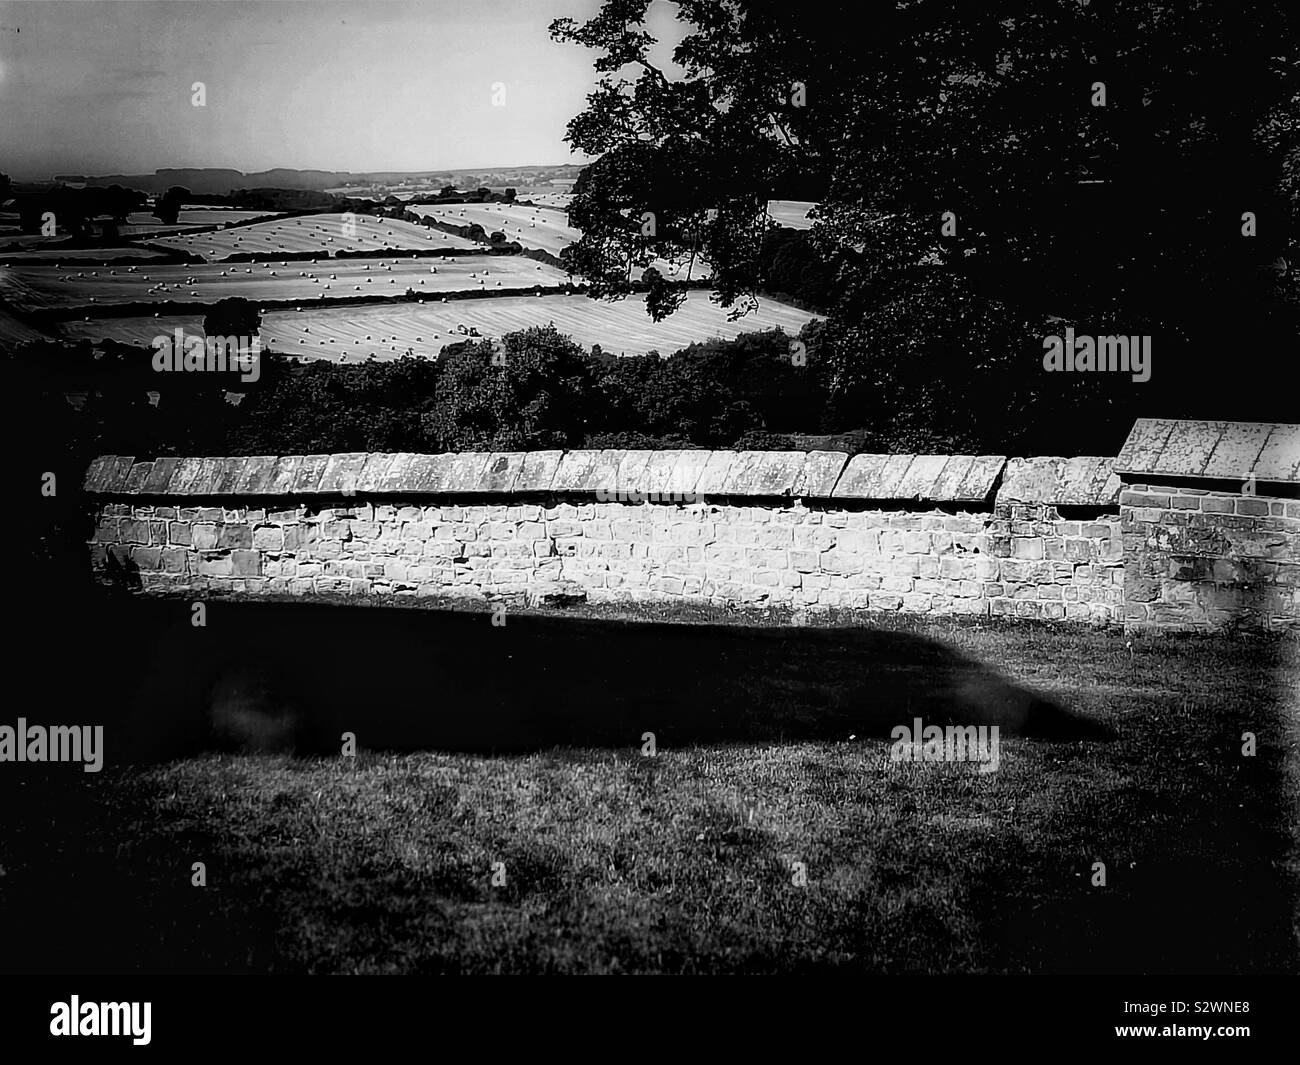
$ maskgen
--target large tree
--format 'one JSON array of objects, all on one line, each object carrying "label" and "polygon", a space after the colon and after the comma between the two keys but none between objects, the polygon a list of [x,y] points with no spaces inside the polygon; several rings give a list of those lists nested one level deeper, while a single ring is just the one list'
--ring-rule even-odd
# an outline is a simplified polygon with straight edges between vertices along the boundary
[{"label": "large tree", "polygon": [[[1137,412],[1232,417],[1285,417],[1280,396],[1259,382],[1286,370],[1300,320],[1296,246],[1300,214],[1300,12],[1287,0],[1246,0],[1242,3],[1075,0],[790,4],[782,0],[680,0],[681,38],[667,63],[646,25],[650,0],[605,0],[594,19],[555,21],[552,36],[595,49],[599,83],[568,128],[568,143],[596,159],[579,176],[569,214],[584,236],[565,253],[598,298],[626,296],[653,256],[709,262],[716,298],[741,311],[772,285],[773,258],[762,253],[769,198],[819,201],[809,242],[826,265],[829,320],[816,353],[832,389],[826,420],[919,431],[968,407],[991,409],[1008,444],[1028,424],[1077,429],[1102,412],[1117,427]],[[1152,380],[1138,385],[1127,375],[1048,375],[1042,370],[1043,339],[1069,325],[1084,334],[1152,335]],[[673,312],[684,292],[653,274],[649,311],[658,318]]]},{"label": "large tree", "polygon": [[191,194],[188,189],[178,186],[172,186],[156,199],[153,213],[163,224],[170,225],[176,224],[181,206],[190,199]]}]

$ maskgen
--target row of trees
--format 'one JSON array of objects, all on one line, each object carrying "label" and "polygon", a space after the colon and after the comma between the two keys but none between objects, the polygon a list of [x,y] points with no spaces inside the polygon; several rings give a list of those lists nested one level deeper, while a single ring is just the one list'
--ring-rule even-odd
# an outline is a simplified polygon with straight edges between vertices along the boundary
[{"label": "row of trees", "polygon": [[[839,369],[827,341],[829,326],[814,320],[794,338],[777,329],[695,344],[668,356],[619,357],[583,348],[551,326],[534,327],[494,339],[470,339],[444,348],[438,360],[410,357],[388,362],[295,364],[275,354],[264,355],[256,382],[241,381],[236,370],[223,374],[156,371],[149,352],[127,345],[74,346],[52,343],[25,348],[14,362],[24,395],[40,394],[54,413],[40,420],[89,455],[106,451],[137,454],[273,454],[372,451],[520,450],[576,447],[789,448],[792,435],[856,433],[857,450],[885,452],[1054,454],[1068,438],[1071,453],[1115,454],[1139,411],[1128,409],[1120,396],[1088,396],[1049,419],[1010,420],[967,404],[968,418],[937,417],[926,427],[862,422],[833,403]],[[210,311],[205,326],[209,335],[248,336],[258,324],[233,300]],[[85,393],[84,405],[74,413],[63,397]],[[243,394],[237,407],[227,401],[227,392]]]}]

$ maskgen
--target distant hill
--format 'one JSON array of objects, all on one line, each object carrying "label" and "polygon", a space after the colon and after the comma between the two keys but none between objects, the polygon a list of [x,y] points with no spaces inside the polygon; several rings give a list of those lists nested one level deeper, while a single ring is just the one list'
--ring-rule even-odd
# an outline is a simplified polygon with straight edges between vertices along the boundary
[{"label": "distant hill", "polygon": [[330,188],[375,184],[396,185],[402,182],[454,184],[458,186],[497,185],[505,183],[575,178],[582,167],[579,163],[561,165],[404,172],[339,172],[278,168],[260,172],[245,173],[237,170],[216,168],[165,168],[150,174],[118,174],[84,177],[61,177],[56,180],[100,187],[117,184],[153,195],[163,192],[171,186],[182,186],[195,193],[224,195],[241,188],[273,188],[321,191]]}]

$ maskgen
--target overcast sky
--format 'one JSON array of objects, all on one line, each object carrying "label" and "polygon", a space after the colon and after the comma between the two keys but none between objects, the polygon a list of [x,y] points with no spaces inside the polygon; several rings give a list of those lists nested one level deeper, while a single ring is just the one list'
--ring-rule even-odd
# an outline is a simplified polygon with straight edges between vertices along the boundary
[{"label": "overcast sky", "polygon": [[[580,110],[595,78],[590,50],[552,42],[546,28],[555,17],[587,18],[600,6],[596,0],[0,0],[0,170],[25,181],[63,174],[140,173],[163,167],[227,167],[247,172],[277,167],[354,171],[444,169],[581,162],[562,141],[567,121]],[[673,4],[657,0],[649,28],[668,43],[676,39]],[[206,107],[193,107],[191,85],[206,84]],[[505,86],[505,106],[493,106],[493,84]]]}]

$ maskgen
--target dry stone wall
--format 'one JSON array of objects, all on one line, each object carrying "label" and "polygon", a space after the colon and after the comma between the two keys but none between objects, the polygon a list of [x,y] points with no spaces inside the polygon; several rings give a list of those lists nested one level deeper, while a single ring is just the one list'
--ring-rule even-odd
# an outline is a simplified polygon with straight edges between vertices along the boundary
[{"label": "dry stone wall", "polygon": [[530,453],[187,458],[135,463],[130,457],[102,456],[88,470],[85,487],[97,509],[91,561],[104,576],[125,574],[148,592],[503,598],[537,601],[702,600],[747,606],[780,605],[801,609],[842,608],[1120,623],[1124,616],[1124,570],[1117,481],[1106,457],[1010,459],[1001,456],[847,455],[833,452],[559,451]]}]

